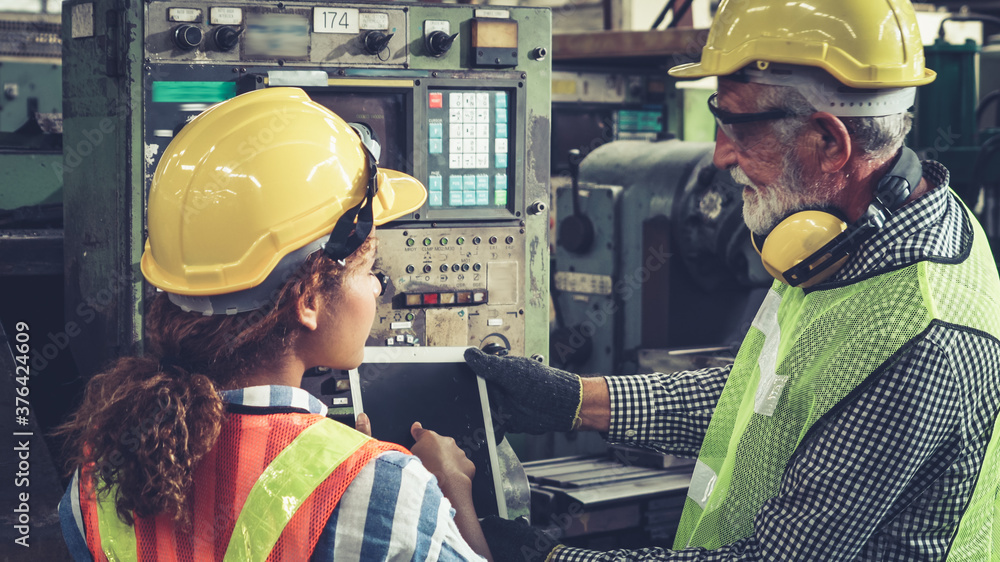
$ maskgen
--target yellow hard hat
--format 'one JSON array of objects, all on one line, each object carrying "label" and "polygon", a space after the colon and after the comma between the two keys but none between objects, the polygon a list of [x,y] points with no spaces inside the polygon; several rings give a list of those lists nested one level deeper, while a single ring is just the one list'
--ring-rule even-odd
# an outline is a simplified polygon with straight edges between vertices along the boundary
[{"label": "yellow hard hat", "polygon": [[[377,168],[375,159],[359,132],[328,109],[314,102],[299,88],[272,88],[246,93],[213,106],[188,123],[168,145],[156,169],[148,199],[148,236],[140,267],[149,283],[173,295],[196,297],[235,293],[259,286],[292,253],[339,245],[347,253],[353,251],[370,231],[372,223],[379,225],[417,210],[428,197],[421,182],[401,172]],[[213,305],[201,304],[189,307],[211,314]],[[229,313],[255,308],[242,304],[229,308]]]},{"label": "yellow hard hat", "polygon": [[900,88],[920,86],[932,82],[937,74],[925,66],[925,58],[915,13],[909,0],[840,0],[823,2],[788,0],[723,0],[712,24],[700,62],[680,65],[670,69],[669,74],[680,79],[730,75],[750,65],[764,66],[773,63],[820,67],[848,87],[866,89]]}]

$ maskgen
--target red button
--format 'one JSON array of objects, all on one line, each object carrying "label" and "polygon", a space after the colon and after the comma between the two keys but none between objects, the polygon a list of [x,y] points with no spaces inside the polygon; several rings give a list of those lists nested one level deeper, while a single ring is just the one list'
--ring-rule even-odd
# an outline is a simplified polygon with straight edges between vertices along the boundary
[{"label": "red button", "polygon": [[429,108],[443,108],[443,93],[439,92],[433,92],[429,94]]},{"label": "red button", "polygon": [[428,305],[438,304],[439,294],[433,293],[423,294],[423,304]]}]

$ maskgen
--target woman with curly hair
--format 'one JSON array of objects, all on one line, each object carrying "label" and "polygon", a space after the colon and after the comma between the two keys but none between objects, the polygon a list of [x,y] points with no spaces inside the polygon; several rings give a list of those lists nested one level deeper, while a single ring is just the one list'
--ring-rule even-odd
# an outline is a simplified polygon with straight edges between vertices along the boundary
[{"label": "woman with curly hair", "polygon": [[[384,280],[372,271],[375,251],[374,227],[418,209],[427,196],[423,186],[409,175],[377,168],[378,146],[364,127],[353,127],[294,88],[273,88],[241,95],[208,109],[184,127],[167,148],[154,175],[148,203],[148,240],[141,262],[143,276],[158,290],[145,315],[145,356],[122,358],[89,382],[82,406],[61,429],[71,446],[74,477],[60,506],[64,537],[77,560],[475,560],[490,556],[471,501],[472,465],[453,441],[413,424],[414,457],[401,447],[378,441],[325,417],[327,407],[300,387],[303,373],[317,366],[348,370],[359,365]],[[364,431],[368,422],[362,415],[357,426]]]}]

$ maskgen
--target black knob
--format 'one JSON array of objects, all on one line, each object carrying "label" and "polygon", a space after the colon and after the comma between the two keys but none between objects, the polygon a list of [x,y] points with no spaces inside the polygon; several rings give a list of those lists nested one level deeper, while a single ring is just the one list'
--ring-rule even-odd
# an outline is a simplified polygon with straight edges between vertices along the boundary
[{"label": "black knob", "polygon": [[238,43],[238,39],[240,34],[240,30],[231,26],[222,26],[215,29],[213,35],[214,41],[219,51],[228,51],[234,48]]},{"label": "black knob", "polygon": [[440,57],[449,51],[454,41],[457,37],[458,33],[449,36],[448,34],[437,29],[426,36],[426,46],[430,54],[435,57]]},{"label": "black knob", "polygon": [[508,348],[500,344],[494,342],[486,345],[482,348],[482,351],[487,354],[499,356],[506,356],[510,350]]},{"label": "black knob", "polygon": [[365,51],[372,55],[379,55],[388,45],[394,34],[386,34],[380,31],[369,31],[363,38],[363,44]]},{"label": "black knob", "polygon": [[590,219],[583,215],[571,215],[561,221],[558,232],[557,243],[572,253],[581,254],[587,252],[592,246],[594,238],[594,229]]},{"label": "black knob", "polygon": [[173,36],[176,45],[183,50],[191,50],[197,48],[201,43],[203,39],[203,33],[199,27],[192,25],[179,25],[174,30]]}]

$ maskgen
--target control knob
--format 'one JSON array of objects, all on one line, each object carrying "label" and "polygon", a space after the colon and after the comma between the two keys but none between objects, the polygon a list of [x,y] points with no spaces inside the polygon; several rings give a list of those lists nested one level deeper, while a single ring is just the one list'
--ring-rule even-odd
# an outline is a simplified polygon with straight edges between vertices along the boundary
[{"label": "control knob", "polygon": [[239,37],[241,30],[232,26],[222,26],[215,29],[213,33],[213,39],[219,51],[231,51],[238,43]]},{"label": "control knob", "polygon": [[425,41],[426,47],[430,54],[435,57],[440,57],[449,51],[454,41],[457,37],[458,33],[449,36],[445,31],[435,30],[427,35]]},{"label": "control knob", "polygon": [[173,35],[174,41],[177,47],[185,51],[195,49],[202,43],[203,37],[203,33],[199,27],[185,24],[177,26],[174,30]]},{"label": "control knob", "polygon": [[394,34],[386,34],[380,31],[369,31],[362,40],[363,46],[366,52],[372,55],[380,55],[387,47]]}]

